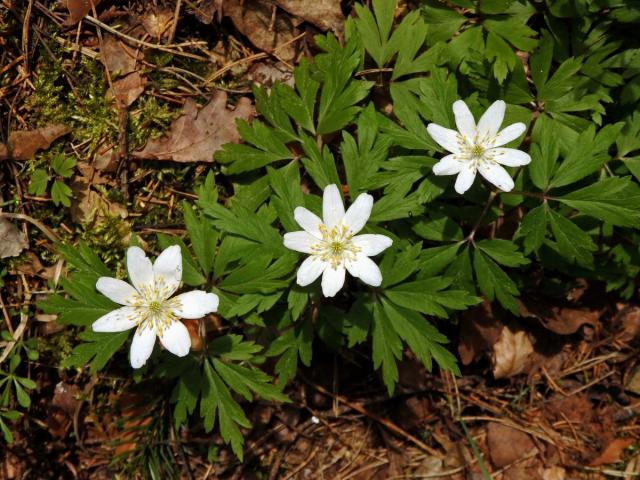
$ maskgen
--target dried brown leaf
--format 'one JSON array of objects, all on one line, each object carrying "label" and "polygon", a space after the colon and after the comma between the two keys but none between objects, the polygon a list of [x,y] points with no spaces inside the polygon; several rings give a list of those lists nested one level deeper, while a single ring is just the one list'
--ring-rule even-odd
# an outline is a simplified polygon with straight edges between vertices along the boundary
[{"label": "dried brown leaf", "polygon": [[526,305],[521,304],[522,315],[533,317],[539,320],[544,327],[553,332],[560,335],[569,335],[575,333],[584,325],[590,325],[595,328],[598,324],[600,312],[581,308],[551,306],[542,302],[531,302]]},{"label": "dried brown leaf", "polygon": [[146,159],[161,160],[171,160],[179,162],[212,162],[214,153],[225,143],[236,143],[240,140],[235,121],[239,118],[249,121],[255,112],[249,98],[241,97],[233,111],[226,106],[227,100],[226,92],[218,91],[207,105],[199,109],[195,102],[189,99],[185,102],[182,115],[172,123],[168,134],[158,139],[150,140],[144,149],[132,153],[134,157]]},{"label": "dried brown leaf", "polygon": [[28,244],[24,236],[15,225],[5,218],[0,217],[0,259],[18,256],[28,245]]},{"label": "dried brown leaf", "polygon": [[0,160],[5,160],[10,158],[9,151],[7,147],[4,143],[0,142]]},{"label": "dried brown leaf", "polygon": [[544,469],[542,475],[543,480],[565,480],[566,474],[565,469],[559,466],[552,466],[552,467]]},{"label": "dried brown leaf", "polygon": [[492,422],[487,425],[487,442],[492,463],[495,467],[500,468],[510,464],[530,454],[536,447],[529,435],[521,431],[499,423]]},{"label": "dried brown leaf", "polygon": [[593,467],[614,463],[620,461],[623,456],[624,450],[636,441],[632,438],[616,438],[611,441],[603,450],[598,457],[591,461],[590,466]]},{"label": "dried brown leaf", "polygon": [[109,35],[105,35],[101,46],[100,57],[103,64],[109,71],[113,75],[117,74],[123,76],[135,71],[137,61],[141,56],[140,52],[130,47],[119,40],[115,36]]},{"label": "dried brown leaf", "polygon": [[71,128],[65,125],[59,124],[52,124],[35,130],[23,131],[14,131],[10,133],[8,144],[8,156],[15,160],[28,160],[32,158],[37,151],[48,148],[56,139],[70,132]]},{"label": "dried brown leaf", "polygon": [[345,19],[341,7],[340,0],[275,0],[278,5],[289,13],[313,24],[322,30],[331,30],[338,33],[343,32]]},{"label": "dried brown leaf", "polygon": [[69,15],[68,19],[63,23],[66,25],[75,25],[94,9],[91,7],[97,7],[101,0],[66,0],[66,7],[69,11]]},{"label": "dried brown leaf", "polygon": [[527,371],[531,362],[531,356],[535,352],[529,335],[518,324],[514,323],[503,328],[497,341],[493,346],[492,357],[493,374],[496,379],[513,376]]},{"label": "dried brown leaf", "polygon": [[[254,46],[269,53],[274,53],[285,61],[293,60],[296,54],[296,49],[294,43],[288,43],[299,34],[290,18],[285,14],[274,11],[275,5],[257,0],[227,0],[224,4],[224,15],[229,17],[237,30],[247,37]],[[273,17],[275,13],[275,22]]]},{"label": "dried brown leaf", "polygon": [[171,9],[153,6],[139,19],[141,23],[148,34],[157,40],[159,40],[169,32],[173,22],[174,13]]},{"label": "dried brown leaf", "polygon": [[138,71],[134,71],[134,72],[113,82],[113,91],[115,97],[121,105],[129,106],[133,104],[135,101],[143,92],[147,82],[147,78],[142,76]]}]

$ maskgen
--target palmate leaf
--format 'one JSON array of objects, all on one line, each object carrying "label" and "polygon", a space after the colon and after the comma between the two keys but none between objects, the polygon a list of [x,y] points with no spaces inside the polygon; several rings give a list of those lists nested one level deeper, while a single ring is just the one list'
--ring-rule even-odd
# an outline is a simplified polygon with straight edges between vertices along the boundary
[{"label": "palmate leaf", "polygon": [[384,295],[393,303],[399,306],[426,314],[447,318],[447,309],[456,310],[462,310],[469,306],[477,304],[481,299],[471,295],[466,290],[452,290],[446,289],[452,284],[452,279],[441,277],[434,277],[428,279],[400,284],[384,291]]},{"label": "palmate leaf", "polygon": [[277,362],[275,368],[275,372],[278,376],[281,383],[284,384],[290,379],[294,377],[297,371],[298,359],[306,366],[310,365],[312,357],[313,325],[308,319],[297,324],[279,337],[272,343],[265,355],[269,357],[280,357]]},{"label": "palmate leaf", "polygon": [[609,177],[601,180],[593,184],[557,198],[559,201],[581,212],[613,225],[625,227],[640,227],[640,186],[629,177]]},{"label": "palmate leaf", "polygon": [[539,249],[543,243],[547,233],[547,217],[546,208],[543,204],[528,212],[522,221],[516,236],[516,238],[522,238],[524,242],[524,250],[525,254],[528,254]]},{"label": "palmate leaf", "polygon": [[548,220],[555,239],[558,250],[563,257],[570,263],[575,263],[582,266],[593,267],[593,257],[592,252],[598,249],[596,245],[588,234],[570,220],[550,209],[548,211]]},{"label": "palmate leaf", "polygon": [[371,328],[372,332],[372,356],[374,369],[382,368],[382,374],[384,383],[390,395],[392,394],[399,377],[397,365],[397,361],[402,358],[402,342],[399,336],[394,329],[391,321],[380,304],[376,302],[373,309],[373,320]]},{"label": "palmate leaf", "polygon": [[501,305],[510,311],[515,315],[519,315],[519,309],[515,296],[519,295],[519,291],[516,285],[513,281],[490,257],[479,250],[476,250],[473,255],[473,264],[477,282],[482,293],[491,301],[497,299]]},{"label": "palmate leaf", "polygon": [[63,359],[60,365],[64,368],[71,368],[69,367],[81,368],[88,364],[90,365],[89,373],[93,374],[101,370],[111,358],[123,345],[130,335],[128,331],[116,333],[98,333],[89,330],[80,334],[79,337],[83,342],[76,346],[72,351],[70,356]]}]

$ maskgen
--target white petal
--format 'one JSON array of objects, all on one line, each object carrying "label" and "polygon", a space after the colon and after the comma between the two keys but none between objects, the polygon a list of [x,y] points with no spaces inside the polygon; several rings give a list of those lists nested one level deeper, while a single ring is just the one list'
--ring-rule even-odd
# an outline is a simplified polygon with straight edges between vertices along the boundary
[{"label": "white petal", "polygon": [[139,290],[145,285],[153,284],[153,268],[151,262],[142,249],[134,245],[127,250],[127,268],[130,280],[134,287]]},{"label": "white petal", "polygon": [[393,242],[392,239],[384,235],[378,234],[362,234],[364,235],[359,235],[352,238],[352,243],[359,248],[362,255],[369,256],[375,256],[391,246]]},{"label": "white petal", "polygon": [[338,187],[334,184],[328,186],[324,189],[323,198],[323,215],[324,225],[329,229],[338,224],[342,221],[345,214],[344,206]]},{"label": "white petal", "polygon": [[199,290],[195,290],[178,295],[172,299],[179,302],[180,306],[173,309],[173,313],[180,318],[191,319],[196,319],[201,318],[210,313],[216,312],[219,304],[219,297],[214,294]]},{"label": "white petal", "polygon": [[476,174],[476,169],[471,165],[465,165],[458,175],[455,183],[454,187],[457,193],[463,194],[470,188],[474,181]]},{"label": "white petal", "polygon": [[491,183],[500,189],[506,192],[511,191],[514,186],[513,180],[507,171],[498,164],[490,162],[483,162],[479,164],[478,169],[481,175]]},{"label": "white petal", "polygon": [[526,125],[520,122],[510,125],[499,132],[495,138],[493,146],[497,147],[508,143],[516,139],[522,135],[526,130]]},{"label": "white petal", "polygon": [[324,271],[328,267],[328,263],[321,260],[315,256],[310,256],[303,261],[297,272],[297,284],[303,287],[307,286],[314,282]]},{"label": "white petal", "polygon": [[123,307],[112,311],[104,315],[93,322],[92,327],[93,331],[98,332],[107,332],[109,333],[126,331],[136,326],[137,325],[135,311],[133,307]]},{"label": "white petal", "polygon": [[451,154],[444,157],[437,163],[431,168],[434,174],[439,176],[446,175],[451,175],[458,174],[463,167],[464,167],[464,163],[458,160],[457,159],[456,154]]},{"label": "white petal", "polygon": [[176,244],[165,249],[157,258],[153,265],[153,269],[156,285],[158,288],[163,282],[166,287],[165,298],[171,296],[179,287],[182,276],[182,256],[180,247]]},{"label": "white petal", "polygon": [[498,100],[491,105],[481,117],[478,123],[477,130],[481,137],[487,137],[485,136],[494,137],[497,133],[504,119],[506,105],[504,101]]},{"label": "white petal", "polygon": [[289,232],[284,234],[284,239],[283,244],[289,249],[303,253],[313,253],[313,248],[312,250],[313,245],[317,244],[319,240],[315,237],[305,231],[298,231],[296,232]]},{"label": "white petal", "polygon": [[374,200],[372,196],[365,193],[363,193],[358,196],[353,204],[347,210],[343,220],[344,225],[351,231],[351,234],[356,234],[363,228],[370,217]]},{"label": "white petal", "polygon": [[453,103],[453,110],[458,131],[463,135],[471,139],[475,136],[476,130],[476,124],[473,116],[465,102],[461,100],[459,100]]},{"label": "white petal", "polygon": [[333,297],[344,286],[346,268],[340,264],[335,270],[333,267],[329,266],[324,270],[322,278],[322,290],[325,297]]},{"label": "white petal", "polygon": [[371,259],[361,254],[354,262],[349,262],[346,266],[350,274],[355,277],[360,278],[365,283],[374,287],[380,286],[382,279],[382,275],[378,266]]},{"label": "white petal", "polygon": [[156,337],[156,333],[155,329],[146,327],[144,328],[139,327],[134,335],[130,350],[130,363],[133,368],[139,368],[143,366],[151,355],[154,347]]},{"label": "white petal", "polygon": [[322,235],[320,231],[320,225],[322,225],[322,220],[316,215],[307,209],[303,207],[297,207],[294,211],[294,217],[296,221],[305,231],[314,236],[320,239]]},{"label": "white petal", "polygon": [[100,277],[96,283],[96,289],[105,296],[116,303],[123,305],[130,305],[134,298],[139,294],[130,284],[121,280],[109,277]]},{"label": "white petal", "polygon": [[452,153],[460,153],[459,143],[459,133],[453,130],[432,123],[427,126],[427,130],[429,134],[433,139],[433,140],[446,150]]},{"label": "white petal", "polygon": [[529,154],[525,152],[516,149],[506,148],[496,148],[489,151],[494,155],[493,159],[500,164],[512,167],[516,167],[526,165],[531,162],[531,158]]},{"label": "white petal", "polygon": [[162,345],[170,352],[179,357],[183,357],[187,355],[191,347],[191,339],[187,328],[182,322],[174,321],[167,327],[163,329],[159,337]]}]

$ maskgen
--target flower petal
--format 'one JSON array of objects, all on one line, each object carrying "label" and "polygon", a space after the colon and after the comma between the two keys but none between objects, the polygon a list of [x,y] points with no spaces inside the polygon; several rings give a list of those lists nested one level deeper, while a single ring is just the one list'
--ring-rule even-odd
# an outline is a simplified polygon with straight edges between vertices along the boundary
[{"label": "flower petal", "polygon": [[219,297],[215,294],[199,290],[195,290],[178,295],[171,300],[179,302],[180,306],[173,308],[173,313],[180,318],[191,319],[196,319],[201,318],[210,313],[216,312],[219,305]]},{"label": "flower petal", "polygon": [[127,267],[129,278],[136,289],[140,291],[144,285],[150,285],[153,281],[153,270],[152,263],[141,248],[136,246],[131,246],[127,251]]},{"label": "flower petal", "polygon": [[295,232],[289,232],[284,234],[283,242],[286,247],[292,250],[308,254],[313,252],[313,246],[318,243],[319,239],[305,231],[299,231]]},{"label": "flower petal", "polygon": [[458,160],[456,154],[451,154],[444,157],[437,163],[431,168],[434,174],[439,176],[446,175],[451,175],[458,174],[463,167],[464,167],[464,163]]},{"label": "flower petal", "polygon": [[433,123],[432,123],[427,126],[427,130],[429,134],[436,143],[446,150],[452,153],[460,153],[459,142],[459,134],[454,130],[449,129]]},{"label": "flower petal", "polygon": [[497,148],[490,150],[494,155],[493,159],[497,162],[503,165],[512,167],[516,167],[526,165],[531,162],[531,158],[529,154],[525,152],[516,149],[506,148]]},{"label": "flower petal", "polygon": [[322,290],[325,297],[334,297],[344,284],[346,271],[344,266],[340,265],[335,268],[329,266],[324,270],[322,278]]},{"label": "flower petal", "polygon": [[161,288],[163,282],[166,289],[164,296],[165,299],[171,296],[178,288],[180,284],[182,276],[182,255],[180,247],[176,244],[165,249],[157,258],[153,265],[153,270],[157,289]]},{"label": "flower petal", "polygon": [[495,138],[492,146],[498,147],[506,144],[516,139],[522,135],[526,131],[527,127],[524,123],[519,122],[508,126],[499,132]]},{"label": "flower petal", "polygon": [[351,231],[351,234],[356,234],[363,228],[370,217],[374,200],[372,196],[363,192],[357,197],[355,201],[347,210],[343,220],[344,225]]},{"label": "flower petal", "polygon": [[92,323],[92,328],[94,332],[105,332],[109,333],[126,331],[136,326],[137,324],[135,311],[133,307],[126,306],[112,311],[102,316]]},{"label": "flower petal", "polygon": [[325,187],[323,195],[323,215],[324,225],[329,229],[338,224],[342,221],[345,214],[344,206],[338,187],[334,184]]},{"label": "flower petal", "polygon": [[493,103],[485,112],[480,119],[478,123],[477,130],[481,137],[494,137],[497,133],[504,119],[506,105],[504,101],[498,100]]},{"label": "flower petal", "polygon": [[476,133],[476,124],[473,116],[465,102],[461,100],[459,100],[453,103],[453,110],[458,131],[464,136],[472,140]]},{"label": "flower petal", "polygon": [[322,220],[316,215],[307,209],[303,207],[297,207],[294,211],[294,217],[296,221],[305,231],[314,236],[320,239],[322,235],[320,231],[320,225],[322,225]]},{"label": "flower petal", "polygon": [[130,350],[130,362],[132,367],[136,369],[143,366],[151,355],[154,347],[156,336],[156,331],[154,328],[144,327],[139,327],[134,335]]},{"label": "flower petal", "polygon": [[187,328],[181,321],[173,321],[169,326],[163,329],[159,336],[161,344],[170,352],[179,357],[183,357],[187,355],[191,347],[191,339]]},{"label": "flower petal", "polygon": [[371,259],[364,255],[359,255],[355,261],[346,264],[347,269],[352,276],[359,278],[365,283],[375,287],[380,286],[382,279],[382,275],[378,266]]},{"label": "flower petal", "polygon": [[315,256],[310,256],[303,261],[297,272],[297,284],[303,287],[307,286],[314,282],[324,271],[328,267],[328,263],[321,260]]},{"label": "flower petal", "polygon": [[391,246],[393,242],[392,239],[384,235],[378,234],[364,234],[353,237],[352,240],[353,245],[359,248],[362,255],[369,256],[375,256]]},{"label": "flower petal", "polygon": [[474,181],[476,174],[476,169],[470,164],[465,166],[461,170],[456,179],[454,187],[457,193],[463,194],[470,188]]},{"label": "flower petal", "polygon": [[483,177],[498,188],[506,192],[511,191],[514,186],[513,180],[507,171],[502,167],[496,163],[490,162],[483,162],[478,166],[478,170]]},{"label": "flower petal", "polygon": [[138,291],[128,283],[122,280],[109,277],[100,277],[96,283],[96,289],[105,296],[116,303],[123,305],[131,305],[134,298],[138,296]]}]

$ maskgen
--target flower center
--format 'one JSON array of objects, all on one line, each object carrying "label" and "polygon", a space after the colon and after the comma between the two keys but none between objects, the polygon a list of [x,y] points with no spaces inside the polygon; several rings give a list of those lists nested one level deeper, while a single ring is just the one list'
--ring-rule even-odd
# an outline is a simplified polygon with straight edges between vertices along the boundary
[{"label": "flower center", "polygon": [[323,238],[319,242],[312,246],[312,254],[317,256],[323,261],[329,262],[334,269],[348,261],[354,261],[360,249],[353,244],[352,239],[353,234],[345,225],[335,226],[330,229],[323,225],[319,226]]},{"label": "flower center", "polygon": [[163,330],[171,325],[172,322],[177,321],[178,317],[173,313],[175,309],[181,306],[180,301],[176,298],[168,299],[168,287],[163,278],[156,278],[153,282],[145,285],[140,288],[138,293],[134,298],[131,304],[134,309],[133,318],[140,328],[155,328],[156,332],[161,335]]},{"label": "flower center", "polygon": [[471,156],[472,156],[476,158],[482,157],[485,151],[485,150],[484,146],[477,144],[476,144],[471,147],[470,152]]}]

